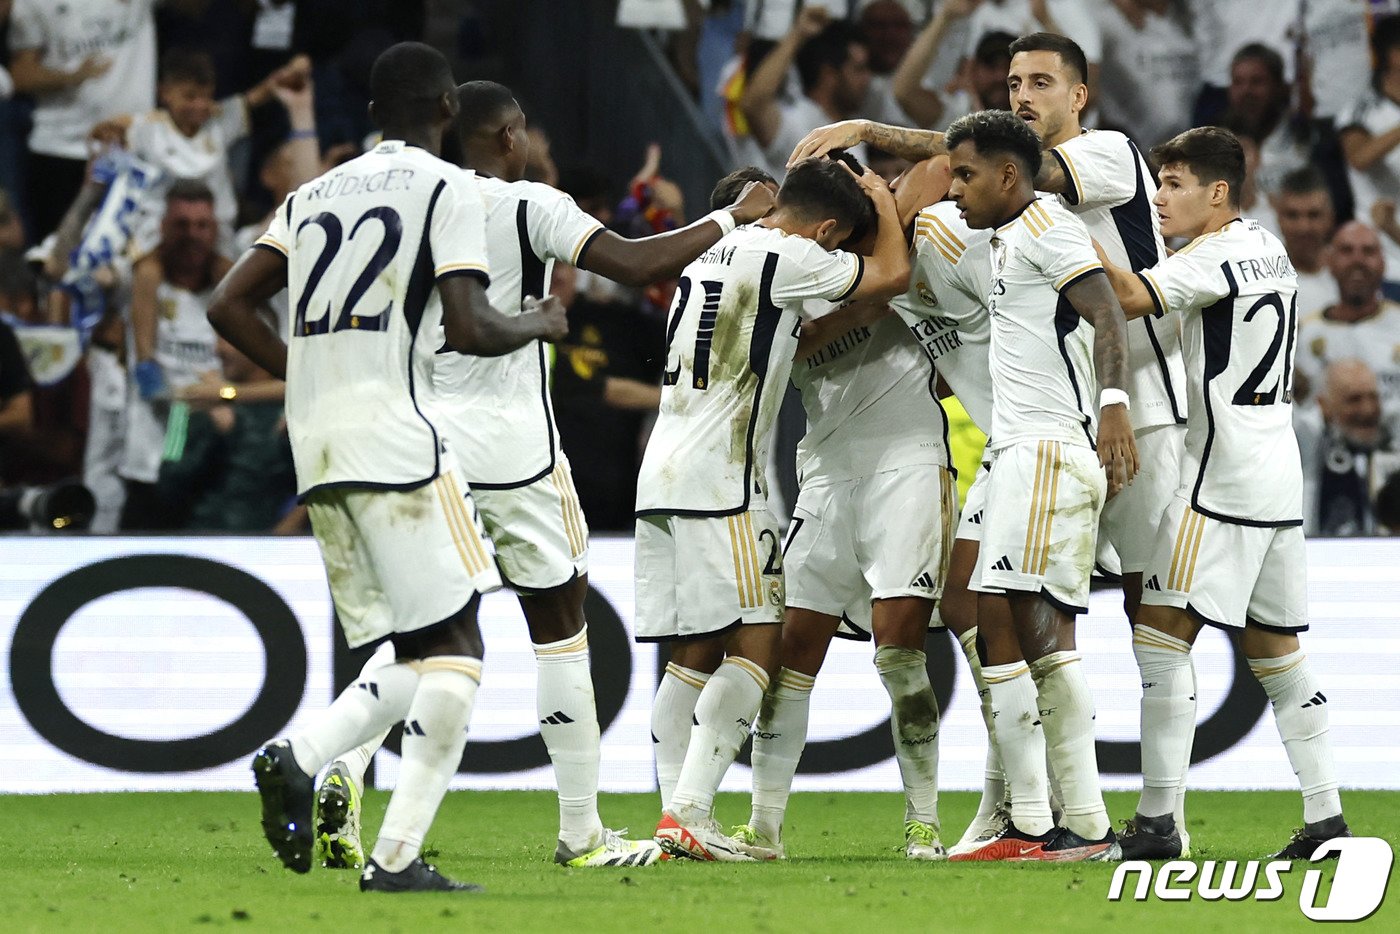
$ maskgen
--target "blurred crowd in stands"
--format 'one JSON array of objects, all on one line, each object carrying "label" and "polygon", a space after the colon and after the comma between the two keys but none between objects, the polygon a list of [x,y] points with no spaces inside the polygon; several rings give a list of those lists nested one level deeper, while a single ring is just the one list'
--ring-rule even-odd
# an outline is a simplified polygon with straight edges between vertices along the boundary
[{"label": "blurred crowd in stands", "polygon": [[[368,66],[393,41],[423,38],[426,0],[0,0],[5,39],[0,78],[0,526],[47,525],[40,495],[67,481],[87,488],[93,531],[302,532],[278,383],[215,336],[203,315],[213,287],[289,191],[374,142],[366,111]],[[1322,536],[1400,533],[1400,0],[674,0],[674,21],[664,35],[675,71],[736,166],[760,165],[779,177],[796,141],[818,125],[854,118],[939,129],[974,109],[1010,107],[1005,80],[1010,40],[1029,31],[1060,32],[1078,41],[1090,61],[1089,126],[1120,128],[1144,151],[1191,125],[1224,124],[1245,140],[1250,168],[1243,213],[1280,235],[1299,274],[1296,417],[1307,479],[1308,532]],[[553,388],[560,429],[590,525],[598,531],[631,531],[636,470],[659,392],[667,285],[637,291],[561,265],[551,285],[570,307],[571,332],[554,354]],[[631,236],[667,229],[708,209],[685,203],[643,127],[636,129],[640,169],[624,191],[593,166],[555,162],[546,127],[532,127],[530,178],[559,186],[612,228]],[[671,0],[619,0],[619,22],[646,27],[646,12]],[[889,179],[908,167],[885,153],[858,154]],[[286,328],[285,294],[266,313]]]}]

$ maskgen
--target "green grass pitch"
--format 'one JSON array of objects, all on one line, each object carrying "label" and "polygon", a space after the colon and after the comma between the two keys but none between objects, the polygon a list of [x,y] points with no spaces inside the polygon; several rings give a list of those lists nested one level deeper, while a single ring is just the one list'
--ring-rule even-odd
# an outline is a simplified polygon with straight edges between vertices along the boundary
[{"label": "green grass pitch", "polygon": [[[321,869],[300,877],[281,868],[258,831],[258,802],[252,793],[123,794],[0,796],[0,825],[8,829],[8,854],[0,865],[0,931],[13,932],[64,930],[112,932],[252,930],[291,934],[306,932],[542,931],[835,932],[846,934],[955,931],[1274,932],[1315,927],[1298,911],[1301,866],[1285,877],[1289,893],[1273,903],[1180,902],[1110,903],[1106,899],[1113,866],[912,864],[899,852],[902,798],[894,794],[812,793],[794,795],[789,815],[786,863],[728,866],[675,861],[640,870],[564,870],[551,864],[557,807],[550,792],[450,792],[427,843],[444,872],[488,887],[482,896],[359,894],[356,873]],[[1251,859],[1280,846],[1300,818],[1297,793],[1193,793],[1189,803],[1195,859]],[[1343,795],[1354,832],[1400,842],[1400,793],[1352,792]],[[656,795],[605,795],[603,819],[645,835],[656,821]],[[940,801],[946,843],[955,840],[976,806],[975,794],[945,794]],[[1362,928],[1400,932],[1400,886],[1391,886],[1390,899]],[[747,816],[746,796],[724,795],[717,810],[722,820],[736,822]],[[366,797],[366,839],[381,821],[388,794],[373,792]],[[1110,813],[1126,817],[1136,796],[1109,795]]]}]

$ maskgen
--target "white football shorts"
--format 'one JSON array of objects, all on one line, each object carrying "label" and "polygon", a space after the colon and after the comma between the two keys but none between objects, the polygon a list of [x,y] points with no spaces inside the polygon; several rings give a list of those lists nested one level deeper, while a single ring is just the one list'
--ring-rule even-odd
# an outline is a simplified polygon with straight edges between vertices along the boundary
[{"label": "white football shorts", "polygon": [[981,542],[986,500],[987,488],[990,476],[990,463],[984,460],[980,465],[968,490],[958,523],[955,538],[977,542]]},{"label": "white football shorts", "polygon": [[1243,628],[1248,619],[1264,628],[1296,633],[1308,629],[1305,537],[1301,527],[1254,527],[1225,522],[1202,515],[1191,508],[1186,490],[1181,490],[1173,502],[1158,532],[1156,547],[1144,573],[1143,604],[1178,607],[1189,611],[1199,622],[1230,629]]},{"label": "white football shorts", "polygon": [[717,517],[653,515],[637,519],[635,550],[636,580],[636,611],[635,638],[639,641],[658,641],[715,636],[739,624],[781,623],[785,606],[782,551],[777,523],[765,504],[760,503],[744,513]]},{"label": "white football shorts", "polygon": [[1027,592],[1041,595],[1063,612],[1073,615],[1086,612],[1094,561],[1099,517],[1106,495],[1107,479],[1094,450],[1061,442],[1044,440],[1016,443],[995,452],[987,488],[980,552],[969,589],[986,593]]},{"label": "white football shorts", "polygon": [[1180,465],[1184,450],[1186,426],[1166,425],[1148,430],[1135,436],[1141,468],[1131,483],[1105,503],[1100,520],[1100,536],[1118,555],[1122,573],[1141,573],[1147,566],[1157,545],[1156,530],[1173,503],[1180,481]]},{"label": "white football shorts", "polygon": [[579,503],[568,461],[561,452],[551,473],[531,484],[509,489],[473,489],[469,495],[474,498],[488,534],[495,545],[498,570],[505,584],[520,592],[536,592],[560,586],[587,573],[588,528]]},{"label": "white football shorts", "polygon": [[941,597],[957,514],[956,482],[951,472],[940,465],[913,465],[853,479],[817,484],[807,482],[800,491],[784,551],[788,605],[846,619],[856,631],[838,634],[867,639],[871,631],[871,600],[914,596],[935,601]]},{"label": "white football shorts", "polygon": [[313,530],[322,553],[337,614],[351,648],[436,625],[456,615],[477,594],[496,589],[502,585],[472,499],[449,453],[442,456],[439,477],[407,492],[339,487],[313,491],[306,499]]}]

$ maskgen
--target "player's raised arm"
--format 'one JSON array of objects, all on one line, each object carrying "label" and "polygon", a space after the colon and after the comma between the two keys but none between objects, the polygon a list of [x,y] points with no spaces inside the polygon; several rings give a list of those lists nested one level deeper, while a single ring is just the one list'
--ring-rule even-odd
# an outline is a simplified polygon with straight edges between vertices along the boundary
[{"label": "player's raised arm", "polygon": [[1100,462],[1107,470],[1110,492],[1115,492],[1131,481],[1138,471],[1139,460],[1128,410],[1127,328],[1124,314],[1106,277],[1088,273],[1064,288],[1063,294],[1079,315],[1094,327],[1094,364],[1101,392],[1097,446]]},{"label": "player's raised arm", "polygon": [[1114,265],[1109,259],[1099,243],[1094,240],[1094,246],[1107,276],[1111,287],[1128,321],[1154,314],[1157,310],[1147,286],[1140,276],[1125,268]]},{"label": "player's raised arm", "polygon": [[622,284],[640,286],[679,275],[686,265],[736,227],[756,221],[770,212],[775,204],[774,191],[766,185],[756,181],[748,183],[734,202],[683,228],[639,239],[628,239],[605,229],[587,243],[575,265]]},{"label": "player's raised arm", "polygon": [[897,157],[913,162],[918,162],[946,153],[943,132],[900,127],[860,119],[843,121],[814,129],[800,141],[790,157],[788,165],[793,165],[805,158],[825,155],[834,150],[844,150],[865,143]]},{"label": "player's raised arm", "polygon": [[287,259],[284,251],[260,241],[240,258],[216,288],[207,316],[215,331],[256,364],[279,379],[286,379],[287,345],[257,313],[268,300],[287,286]]}]

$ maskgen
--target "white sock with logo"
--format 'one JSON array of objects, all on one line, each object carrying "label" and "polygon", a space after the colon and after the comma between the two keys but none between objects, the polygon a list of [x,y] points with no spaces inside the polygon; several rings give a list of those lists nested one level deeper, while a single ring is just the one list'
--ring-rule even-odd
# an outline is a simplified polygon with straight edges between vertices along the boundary
[{"label": "white sock with logo", "polygon": [[891,701],[891,724],[897,759],[906,798],[905,820],[917,820],[938,826],[937,807],[937,780],[939,717],[938,704],[926,669],[926,654],[922,651],[887,645],[877,648],[874,663]]},{"label": "white sock with logo", "polygon": [[604,828],[598,814],[597,800],[600,753],[600,733],[590,669],[587,626],[570,639],[533,646],[537,663],[537,711],[541,734],[555,771],[560,816],[560,840],[573,850],[582,851],[600,844]]},{"label": "white sock with logo", "polygon": [[786,668],[781,668],[770,690],[763,700],[755,727],[752,754],[753,786],[750,825],[772,841],[779,841],[793,781],[806,742],[814,677]]},{"label": "white sock with logo", "polygon": [[1280,658],[1249,659],[1250,667],[1272,703],[1278,729],[1303,794],[1304,822],[1310,824],[1340,815],[1342,811],[1329,735],[1328,703],[1301,649]]},{"label": "white sock with logo", "polygon": [[397,786],[390,801],[371,856],[381,867],[390,872],[400,872],[417,857],[452,777],[456,774],[467,738],[467,730],[481,674],[481,660],[463,656],[431,656],[419,662],[421,673],[418,686],[406,718],[401,745],[402,759]]},{"label": "white sock with logo", "polygon": [[712,817],[713,801],[719,785],[748,735],[769,683],[766,673],[755,662],[740,656],[728,656],[701,692],[695,708],[695,719],[686,755],[668,809],[679,822],[686,825],[701,823]]},{"label": "white sock with logo", "polygon": [[1046,772],[1046,740],[1041,727],[1035,683],[1025,662],[986,666],[982,670],[991,695],[994,731],[1010,796],[1012,821],[1019,830],[1032,835],[1043,835],[1054,826],[1048,799],[1048,778]]},{"label": "white sock with logo", "polygon": [[1188,759],[1196,722],[1196,701],[1190,643],[1142,625],[1133,626],[1133,650],[1141,675],[1142,695],[1140,710],[1143,788],[1137,810],[1143,817],[1157,817],[1176,812],[1185,778],[1183,771]]},{"label": "white sock with logo", "polygon": [[290,737],[293,754],[299,766],[309,775],[315,775],[331,760],[377,737],[382,741],[383,734],[396,723],[405,719],[419,685],[419,661],[403,661],[382,666],[362,675],[344,690],[329,707],[313,715],[308,723]]},{"label": "white sock with logo", "polygon": [[982,667],[976,644],[978,629],[974,626],[959,637],[979,699],[979,707],[986,728],[988,743],[984,771],[983,791],[975,819],[988,817],[1006,800],[1006,785],[993,728],[991,694],[984,679]]},{"label": "white sock with logo", "polygon": [[[365,786],[364,776],[374,756],[382,746],[390,729],[386,728],[368,741],[340,755],[331,763],[332,767],[339,766],[349,779],[356,790],[362,791]],[[361,670],[358,680],[372,679],[374,671],[396,663],[396,653],[392,643],[386,641],[373,653]],[[403,718],[395,717],[395,722]]]},{"label": "white sock with logo", "polygon": [[651,720],[651,731],[656,769],[663,811],[669,806],[688,748],[697,702],[711,674],[668,663],[654,699]]},{"label": "white sock with logo", "polygon": [[1060,792],[1064,825],[1079,836],[1092,841],[1102,840],[1111,828],[1101,792],[1095,747],[1094,714],[1092,699],[1079,653],[1075,651],[1058,651],[1031,662],[1030,671],[1038,690],[1038,705],[1048,753],[1054,764]]}]

